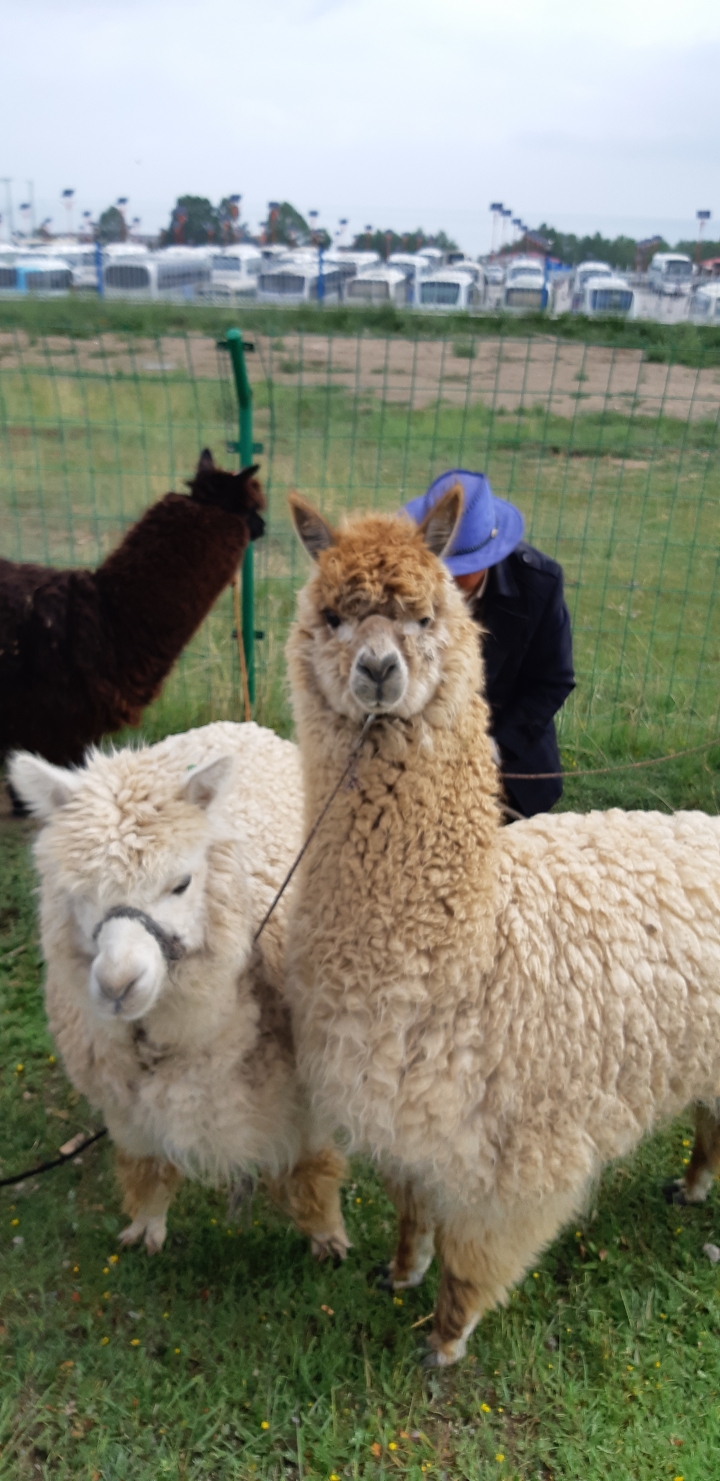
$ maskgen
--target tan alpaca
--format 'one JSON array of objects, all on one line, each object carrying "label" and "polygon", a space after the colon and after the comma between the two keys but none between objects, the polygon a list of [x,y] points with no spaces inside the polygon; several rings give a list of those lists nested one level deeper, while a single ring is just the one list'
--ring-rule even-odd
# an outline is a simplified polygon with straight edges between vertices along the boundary
[{"label": "tan alpaca", "polygon": [[142,1238],[151,1254],[164,1244],[168,1208],[183,1174],[219,1184],[258,1170],[272,1193],[310,1238],[315,1254],[343,1255],[347,1246],[338,1198],[342,1159],[318,1138],[295,1070],[289,1014],[280,992],[284,923],[284,901],[255,949],[252,935],[300,846],[302,795],[296,747],[255,725],[219,722],[149,747],[91,754],[81,770],[65,770],[22,752],[11,762],[12,785],[44,823],[34,848],[41,881],[42,947],[47,964],[46,999],[50,1024],[72,1083],[100,1110],[118,1151],[117,1170],[130,1223],[119,1238],[126,1244]]},{"label": "tan alpaca", "polygon": [[299,536],[318,564],[300,599],[288,653],[309,820],[314,819],[343,769],[368,714],[378,716],[303,865],[288,934],[287,973],[299,1067],[327,1129],[343,1127],[352,1148],[370,1151],[384,1170],[400,1216],[400,1239],[391,1272],[398,1286],[417,1284],[436,1252],[443,1268],[430,1361],[443,1365],[457,1360],[482,1312],[499,1302],[584,1199],[604,1163],[632,1149],[646,1132],[693,1101],[703,1105],[696,1153],[678,1197],[704,1197],[720,1150],[714,1104],[720,1089],[720,820],[699,813],[548,815],[500,829],[475,626],[439,559],[459,516],[461,493],[450,490],[420,530],[404,519],[371,515],[335,532],[299,497],[290,501]]}]

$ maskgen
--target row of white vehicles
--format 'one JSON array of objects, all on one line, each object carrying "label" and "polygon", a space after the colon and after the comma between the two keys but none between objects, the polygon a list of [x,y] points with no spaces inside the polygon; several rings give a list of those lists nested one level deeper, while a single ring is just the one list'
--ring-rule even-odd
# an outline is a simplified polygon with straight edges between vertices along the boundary
[{"label": "row of white vehicles", "polygon": [[[610,315],[632,318],[644,314],[637,286],[602,261],[585,261],[567,276],[550,274],[542,256],[516,255],[505,263],[472,261],[459,253],[445,254],[436,248],[391,255],[385,263],[376,252],[304,249],[238,244],[217,249],[175,246],[155,251],[136,243],[115,244],[99,249],[95,244],[56,240],[31,249],[0,244],[0,294],[62,294],[77,289],[101,289],[108,298],[238,300],[249,298],[276,305],[316,302],[415,307],[427,311],[476,310],[491,307],[514,313],[568,311],[592,317]],[[689,257],[678,253],[657,253],[649,265],[645,290],[664,298],[688,297],[688,318],[701,324],[720,320],[720,279],[698,280]]]}]

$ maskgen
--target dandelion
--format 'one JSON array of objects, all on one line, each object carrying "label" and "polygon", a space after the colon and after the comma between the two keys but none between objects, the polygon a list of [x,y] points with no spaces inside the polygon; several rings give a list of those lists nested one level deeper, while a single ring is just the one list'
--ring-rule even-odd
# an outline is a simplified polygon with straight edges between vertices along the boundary
[{"label": "dandelion", "polygon": [[102,1294],[102,1299],[105,1300],[109,1300],[110,1298],[110,1292],[108,1291],[103,1293]]},{"label": "dandelion", "polygon": [[51,1053],[48,1057],[48,1063],[53,1066],[56,1062],[56,1057],[52,1054]]},{"label": "dandelion", "polygon": [[627,1365],[627,1370],[628,1372],[632,1372],[633,1370],[633,1365]]},{"label": "dandelion", "polygon": [[689,1148],[690,1146],[690,1140],[685,1138],[682,1142],[683,1149],[684,1148]]},{"label": "dandelion", "polygon": [[136,1338],[130,1340],[130,1345],[134,1347],[138,1346],[140,1343],[140,1339]]},{"label": "dandelion", "polygon": [[657,1368],[658,1368],[661,1366],[661,1362],[659,1360],[655,1362],[654,1366]]},{"label": "dandelion", "polygon": [[163,1315],[163,1319],[167,1319],[169,1318],[169,1314],[168,1312],[164,1312]]},{"label": "dandelion", "polygon": [[105,1274],[111,1273],[109,1271],[109,1266],[104,1266],[103,1269],[102,1273]]},{"label": "dandelion", "polygon": [[179,1348],[181,1347],[177,1347],[173,1350],[176,1355],[180,1354],[181,1349]]},{"label": "dandelion", "polygon": [[73,1266],[73,1273],[79,1273],[79,1269],[81,1268],[77,1264]]},{"label": "dandelion", "polygon": [[505,1411],[504,1410],[503,1406],[498,1406],[497,1412],[499,1413],[503,1413]]},{"label": "dandelion", "polygon": [[687,1157],[683,1157],[682,1160],[683,1165],[687,1165],[688,1164],[690,1159]]},{"label": "dandelion", "polygon": [[102,1336],[100,1345],[104,1346],[108,1345],[110,1340],[108,1336]]},{"label": "dandelion", "polygon": [[582,1232],[580,1231],[576,1231],[575,1234],[575,1238],[579,1240],[582,1236]]},{"label": "dandelion", "polygon": [[356,1197],[355,1201],[356,1205],[361,1205],[362,1201],[362,1197]]},{"label": "dandelion", "polygon": [[217,1220],[215,1218],[211,1218],[210,1222],[212,1226],[217,1224]]},{"label": "dandelion", "polygon": [[113,1265],[117,1264],[119,1260],[119,1256],[116,1254],[112,1254],[109,1258],[109,1265]]},{"label": "dandelion", "polygon": [[403,1304],[403,1299],[396,1296],[393,1299],[394,1304],[401,1307]]},{"label": "dandelion", "polygon": [[492,1412],[490,1406],[483,1402],[480,1407],[483,1413],[488,1413]]},{"label": "dandelion", "polygon": [[502,1463],[505,1458],[503,1452],[499,1452],[495,1454],[495,1459],[497,1463]]},{"label": "dandelion", "polygon": [[340,1481],[339,1477],[336,1472],[332,1472],[329,1477],[329,1481]]},{"label": "dandelion", "polygon": [[269,1423],[267,1420],[263,1420],[260,1426],[262,1430],[268,1430],[269,1428]]},{"label": "dandelion", "polygon": [[664,1321],[668,1319],[667,1318],[666,1314],[661,1312],[660,1314],[659,1312],[660,1319]]},{"label": "dandelion", "polygon": [[18,1217],[14,1217],[10,1222],[11,1223],[11,1227],[16,1227],[19,1225],[20,1221]]},{"label": "dandelion", "polygon": [[388,1450],[393,1451],[397,1450],[397,1446],[396,1442],[395,1442],[390,1441],[388,1445]]},{"label": "dandelion", "polygon": [[17,1063],[15,1069],[15,1074],[21,1074],[24,1070],[24,1063]]},{"label": "dandelion", "polygon": [[533,1278],[537,1280],[538,1278],[539,1280],[539,1272],[533,1272]]}]

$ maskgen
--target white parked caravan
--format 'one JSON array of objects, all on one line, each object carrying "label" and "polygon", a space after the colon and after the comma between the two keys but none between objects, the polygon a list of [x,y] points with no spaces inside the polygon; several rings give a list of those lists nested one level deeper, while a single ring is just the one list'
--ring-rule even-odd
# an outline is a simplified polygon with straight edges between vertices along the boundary
[{"label": "white parked caravan", "polygon": [[39,257],[60,256],[72,268],[72,284],[75,289],[97,289],[98,285],[97,250],[94,242],[80,242],[73,238],[54,238],[52,244],[42,243],[33,246],[33,254]]},{"label": "white parked caravan", "polygon": [[720,320],[720,280],[716,279],[707,281],[698,288],[693,295],[690,303],[689,316],[692,321],[699,324],[717,324]]},{"label": "white parked caravan", "polygon": [[15,256],[13,263],[0,260],[0,292],[18,294],[32,293],[47,296],[66,293],[72,288],[73,278],[71,267],[63,258],[49,255],[27,254]]},{"label": "white parked caravan", "polygon": [[419,306],[424,309],[437,310],[478,310],[483,304],[484,292],[474,281],[472,275],[465,271],[447,268],[431,274],[420,281],[420,295]]},{"label": "white parked caravan", "polygon": [[142,247],[124,244],[107,251],[103,270],[104,290],[107,298],[126,297],[161,299],[192,298],[208,292],[211,281],[211,258],[208,249],[177,246],[151,253]]},{"label": "white parked caravan", "polygon": [[626,317],[635,317],[635,295],[633,290],[623,277],[611,273],[586,277],[581,291],[573,293],[572,302],[572,312],[591,316],[612,315]]},{"label": "white parked caravan", "polygon": [[539,259],[527,256],[514,258],[507,268],[502,303],[504,309],[513,312],[544,311],[548,304],[548,288],[544,265]]},{"label": "white parked caravan", "polygon": [[662,295],[678,296],[690,291],[693,273],[693,265],[689,256],[683,254],[669,253],[656,253],[651,260],[648,271],[648,284],[651,289]]},{"label": "white parked caravan", "polygon": [[429,259],[421,253],[400,253],[391,253],[386,263],[390,267],[398,268],[405,274],[407,281],[407,303],[414,305],[418,305],[420,301],[419,291],[421,281],[435,270]]},{"label": "white parked caravan", "polygon": [[[305,254],[294,254],[282,260],[263,264],[258,280],[257,297],[259,301],[280,304],[288,304],[319,301],[319,254],[315,249]],[[323,298],[325,302],[338,302],[341,296],[343,285],[343,273],[333,262],[327,266],[323,260]]]},{"label": "white parked caravan", "polygon": [[263,258],[259,248],[249,244],[238,244],[214,250],[211,255],[211,293],[221,296],[232,296],[255,297],[257,289],[257,279],[263,264]]},{"label": "white parked caravan", "polygon": [[389,303],[402,308],[408,303],[408,281],[404,272],[399,267],[383,266],[365,270],[347,282],[344,289],[344,299],[351,304],[382,304]]},{"label": "white parked caravan", "polygon": [[585,284],[589,278],[605,276],[609,277],[613,276],[613,270],[608,264],[600,261],[587,260],[574,268],[568,280],[568,289],[570,296],[570,303],[571,311],[582,311],[575,304],[575,298],[577,295],[578,305],[582,300],[583,292]]}]

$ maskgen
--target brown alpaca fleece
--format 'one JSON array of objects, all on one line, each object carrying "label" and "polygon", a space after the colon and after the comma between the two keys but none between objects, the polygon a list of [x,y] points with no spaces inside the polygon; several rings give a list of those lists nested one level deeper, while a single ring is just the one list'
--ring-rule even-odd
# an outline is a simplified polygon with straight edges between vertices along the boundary
[{"label": "brown alpaca fleece", "polygon": [[702,1201],[720,1159],[720,819],[700,813],[605,813],[545,815],[500,830],[474,625],[443,567],[423,549],[424,530],[372,515],[336,532],[299,500],[292,516],[317,569],[300,597],[288,657],[310,823],[343,772],[368,714],[376,714],[345,787],[341,788],[302,863],[287,943],[287,982],[299,1068],[325,1133],[342,1128],[350,1150],[370,1152],[382,1167],[400,1216],[400,1241],[390,1274],[396,1286],[417,1285],[436,1252],[443,1266],[430,1359],[441,1366],[457,1360],[483,1310],[506,1300],[509,1289],[585,1200],[604,1164],[632,1150],[644,1135],[693,1103],[699,1108],[697,1152],[677,1194],[680,1201]]},{"label": "brown alpaca fleece", "polygon": [[210,454],[204,452],[189,496],[169,493],[145,513],[97,571],[61,570],[0,560],[0,755],[15,746],[32,750],[59,764],[79,763],[87,747],[109,732],[139,723],[143,709],[157,696],[172,666],[238,568],[250,538],[263,531],[258,511],[266,506],[254,467],[234,476],[214,468]]}]

